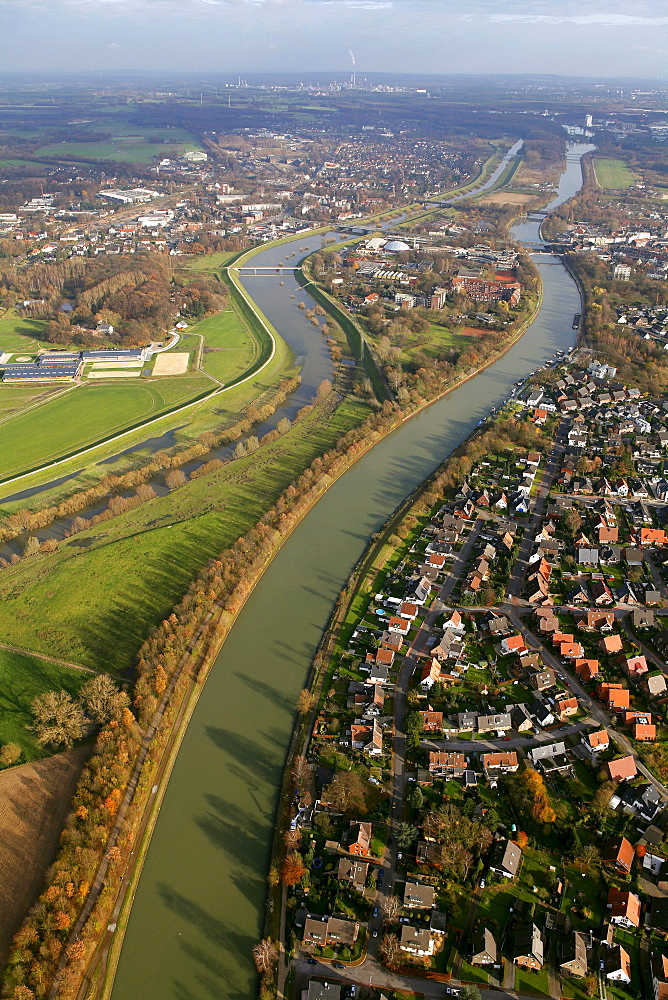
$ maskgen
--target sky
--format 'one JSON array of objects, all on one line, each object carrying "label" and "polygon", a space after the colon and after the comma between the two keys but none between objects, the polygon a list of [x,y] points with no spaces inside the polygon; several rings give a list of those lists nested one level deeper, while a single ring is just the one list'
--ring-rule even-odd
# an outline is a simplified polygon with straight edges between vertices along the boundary
[{"label": "sky", "polygon": [[9,71],[165,70],[224,73],[341,71],[351,68],[350,50],[354,51],[358,72],[428,73],[542,73],[597,77],[627,77],[668,79],[668,0],[0,0],[0,68]]}]

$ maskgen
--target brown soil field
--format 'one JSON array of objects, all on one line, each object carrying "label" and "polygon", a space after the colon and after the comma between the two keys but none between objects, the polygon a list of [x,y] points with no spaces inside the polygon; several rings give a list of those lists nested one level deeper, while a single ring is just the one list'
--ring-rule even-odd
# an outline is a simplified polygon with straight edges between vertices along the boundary
[{"label": "brown soil field", "polygon": [[76,783],[91,748],[83,747],[42,760],[8,769],[0,774],[0,970],[4,964],[12,938],[19,928],[24,917],[42,890],[45,871],[54,860],[60,834]]},{"label": "brown soil field", "polygon": [[538,195],[534,194],[515,192],[498,192],[481,199],[476,203],[479,205],[514,205],[523,206],[535,200]]},{"label": "brown soil field", "polygon": [[156,357],[152,373],[155,376],[182,374],[188,371],[189,353],[165,353],[160,354]]},{"label": "brown soil field", "polygon": [[490,331],[488,329],[480,328],[476,328],[467,326],[458,331],[462,336],[474,338],[480,337],[484,335]]}]

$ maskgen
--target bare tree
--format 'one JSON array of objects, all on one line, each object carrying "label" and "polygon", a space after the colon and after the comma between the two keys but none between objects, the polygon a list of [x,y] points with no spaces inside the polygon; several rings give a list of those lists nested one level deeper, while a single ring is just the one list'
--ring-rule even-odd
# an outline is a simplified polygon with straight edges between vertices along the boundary
[{"label": "bare tree", "polygon": [[275,966],[279,956],[278,950],[273,943],[270,938],[265,938],[256,944],[252,951],[257,970],[261,976],[272,971]]},{"label": "bare tree", "polygon": [[399,897],[393,895],[386,898],[383,904],[383,909],[386,915],[388,921],[393,921],[396,917],[402,908],[402,903]]},{"label": "bare tree", "polygon": [[312,710],[315,702],[315,696],[307,689],[303,689],[300,693],[297,702],[297,710],[300,715],[306,714]]},{"label": "bare tree", "polygon": [[380,942],[379,953],[381,960],[387,965],[394,965],[399,955],[400,945],[397,935],[393,934],[385,934]]},{"label": "bare tree", "polygon": [[170,470],[165,477],[165,482],[170,491],[174,490],[186,483],[187,479],[185,473],[181,470]]}]

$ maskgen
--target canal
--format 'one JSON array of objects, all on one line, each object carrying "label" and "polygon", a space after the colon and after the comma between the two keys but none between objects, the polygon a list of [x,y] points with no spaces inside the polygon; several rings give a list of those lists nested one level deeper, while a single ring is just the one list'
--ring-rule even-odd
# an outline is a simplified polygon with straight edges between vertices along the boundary
[{"label": "canal", "polygon": [[[259,583],[231,631],[208,678],[179,753],[150,846],[132,910],[113,991],[113,1000],[252,1000],[257,982],[250,951],[260,937],[266,878],[277,792],[294,720],[294,706],[335,600],[370,537],[401,502],[472,430],[487,413],[507,398],[515,382],[573,344],[572,318],[581,309],[577,287],[557,257],[539,253],[533,258],[541,272],[545,294],[539,315],[524,337],[498,362],[388,436],[333,485],[287,541]],[[290,289],[275,279],[260,277],[244,282],[281,334],[286,320],[294,315]],[[591,147],[574,146],[554,206],[572,196],[581,184],[580,156]],[[538,239],[538,221],[517,225],[516,236],[533,245]],[[273,249],[253,260],[260,266],[286,259],[287,250],[282,257]],[[319,345],[313,371],[319,378],[325,361]],[[312,347],[305,329],[304,354]]]}]

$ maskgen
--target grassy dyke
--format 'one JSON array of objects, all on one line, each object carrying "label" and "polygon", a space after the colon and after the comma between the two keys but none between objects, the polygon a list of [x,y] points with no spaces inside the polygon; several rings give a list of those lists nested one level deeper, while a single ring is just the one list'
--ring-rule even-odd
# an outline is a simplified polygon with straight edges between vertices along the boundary
[{"label": "grassy dyke", "polygon": [[391,399],[387,386],[373,355],[368,346],[363,350],[363,335],[360,329],[353,319],[340,307],[338,303],[313,281],[307,279],[302,272],[297,272],[296,277],[299,284],[304,287],[316,302],[321,305],[344,332],[350,350],[358,366],[362,363],[363,370],[370,380],[377,398],[381,401]]},{"label": "grassy dyke", "polygon": [[210,475],[193,480],[167,496],[150,501],[61,543],[56,553],[36,555],[0,573],[0,631],[9,643],[89,666],[121,672],[128,670],[144,637],[172,610],[201,566],[251,528],[283,491],[316,457],[333,446],[342,434],[362,421],[370,410],[358,400],[346,398],[330,413],[327,400],[280,439]]}]

